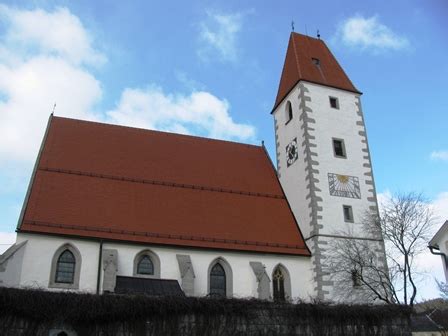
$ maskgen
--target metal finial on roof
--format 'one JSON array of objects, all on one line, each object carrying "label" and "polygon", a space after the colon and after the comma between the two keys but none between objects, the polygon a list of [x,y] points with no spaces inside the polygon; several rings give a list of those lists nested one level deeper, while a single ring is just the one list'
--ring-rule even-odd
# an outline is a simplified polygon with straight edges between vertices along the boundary
[{"label": "metal finial on roof", "polygon": [[52,116],[54,114],[56,106],[56,104],[55,102],[51,113]]},{"label": "metal finial on roof", "polygon": [[294,22],[292,19],[291,23],[291,27],[293,33],[294,31]]},{"label": "metal finial on roof", "polygon": [[317,38],[320,39],[320,33],[318,28],[317,33]]}]

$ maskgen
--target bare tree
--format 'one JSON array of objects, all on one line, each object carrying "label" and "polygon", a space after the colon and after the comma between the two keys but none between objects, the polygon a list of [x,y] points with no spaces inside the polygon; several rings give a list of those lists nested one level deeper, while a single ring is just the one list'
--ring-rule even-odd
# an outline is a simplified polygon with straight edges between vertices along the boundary
[{"label": "bare tree", "polygon": [[[390,196],[382,205],[379,217],[376,212],[367,212],[363,221],[362,230],[352,229],[338,235],[349,238],[335,239],[331,247],[330,260],[327,270],[336,284],[335,289],[343,295],[355,297],[362,301],[376,299],[388,303],[399,303],[413,306],[416,297],[418,273],[415,268],[415,258],[424,251],[432,233],[434,218],[431,208],[421,194],[413,193]],[[364,239],[354,239],[350,237],[360,237],[360,231]]]}]

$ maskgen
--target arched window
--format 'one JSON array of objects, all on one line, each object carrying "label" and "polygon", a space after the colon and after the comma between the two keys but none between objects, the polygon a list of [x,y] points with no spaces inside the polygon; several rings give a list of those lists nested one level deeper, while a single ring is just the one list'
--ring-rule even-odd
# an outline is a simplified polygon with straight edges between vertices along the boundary
[{"label": "arched window", "polygon": [[54,254],[51,265],[51,270],[49,282],[49,288],[79,289],[79,282],[81,270],[81,255],[77,248],[71,244],[64,244],[58,248]]},{"label": "arched window", "polygon": [[273,277],[273,289],[274,301],[285,301],[285,278],[283,273],[280,267],[277,267],[274,272]]},{"label": "arched window", "polygon": [[74,280],[75,270],[76,264],[76,260],[72,252],[67,249],[60,254],[57,262],[55,278],[55,283],[62,283],[73,284]]},{"label": "arched window", "polygon": [[143,250],[135,256],[134,261],[133,275],[137,277],[160,278],[160,261],[159,257],[155,253],[150,250]]},{"label": "arched window", "polygon": [[292,121],[293,115],[292,106],[290,101],[288,101],[286,107],[286,123],[290,121],[291,119]]},{"label": "arched window", "polygon": [[138,274],[149,275],[154,275],[154,267],[153,263],[151,259],[148,255],[143,255],[140,259],[140,260],[137,267],[137,272]]},{"label": "arched window", "polygon": [[220,296],[222,297],[226,297],[226,275],[224,269],[221,265],[220,263],[216,263],[212,268],[210,274],[210,295]]},{"label": "arched window", "polygon": [[208,291],[209,295],[216,296],[226,297],[230,298],[233,294],[233,275],[232,270],[228,262],[222,257],[218,257],[210,263],[208,270]]},{"label": "arched window", "polygon": [[291,279],[288,270],[282,264],[278,264],[274,269],[272,275],[273,295],[274,301],[285,301],[291,299]]}]

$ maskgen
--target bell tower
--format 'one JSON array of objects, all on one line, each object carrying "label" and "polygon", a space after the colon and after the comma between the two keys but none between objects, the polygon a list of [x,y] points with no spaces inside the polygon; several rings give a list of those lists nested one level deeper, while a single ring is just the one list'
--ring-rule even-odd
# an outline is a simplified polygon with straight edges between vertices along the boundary
[{"label": "bell tower", "polygon": [[[321,300],[336,300],[335,282],[324,266],[328,261],[329,245],[336,239],[351,239],[372,240],[378,259],[385,263],[384,244],[382,239],[369,237],[362,229],[362,218],[366,210],[378,214],[376,194],[364,120],[360,98],[361,94],[350,80],[331,52],[323,41],[293,32],[290,37],[278,91],[272,114],[274,118],[278,176],[308,246],[312,254],[311,266],[313,271],[315,297]],[[351,232],[350,237],[343,232]]]}]

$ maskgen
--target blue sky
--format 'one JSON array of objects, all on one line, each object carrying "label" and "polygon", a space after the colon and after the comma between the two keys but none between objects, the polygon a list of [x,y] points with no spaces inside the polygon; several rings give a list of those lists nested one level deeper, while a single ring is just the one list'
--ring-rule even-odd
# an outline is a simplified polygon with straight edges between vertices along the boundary
[{"label": "blue sky", "polygon": [[[57,115],[178,132],[259,144],[263,139],[274,160],[273,124],[270,113],[275,97],[291,28],[291,20],[295,21],[295,31],[315,36],[317,29],[358,89],[364,93],[362,98],[378,192],[422,191],[429,197],[441,219],[448,219],[448,137],[446,133],[448,121],[448,61],[447,23],[448,4],[443,0],[384,2],[336,1],[263,1],[221,1],[131,1],[127,2],[95,1],[17,1],[0,3],[0,185],[0,245],[11,241],[32,168],[48,116],[55,102]],[[432,262],[439,277],[442,265],[438,258],[426,256]]]}]

